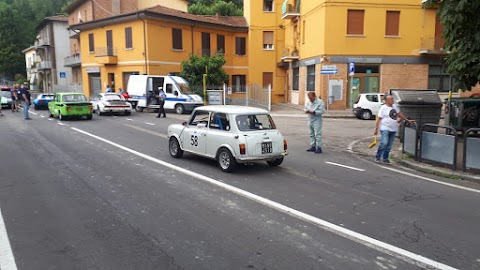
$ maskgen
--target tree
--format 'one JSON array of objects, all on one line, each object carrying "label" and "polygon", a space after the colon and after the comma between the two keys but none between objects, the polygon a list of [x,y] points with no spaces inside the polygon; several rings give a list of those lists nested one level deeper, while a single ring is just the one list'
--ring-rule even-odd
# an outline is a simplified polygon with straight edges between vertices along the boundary
[{"label": "tree", "polygon": [[214,15],[218,14],[222,16],[243,16],[243,0],[240,6],[237,0],[237,3],[231,1],[217,0],[197,0],[190,3],[192,3],[188,8],[189,13],[201,15]]},{"label": "tree", "polygon": [[195,92],[203,95],[203,91],[199,90],[203,89],[203,74],[207,73],[207,85],[220,85],[227,81],[229,77],[227,73],[223,70],[223,66],[226,62],[226,61],[223,55],[218,55],[210,57],[205,55],[202,57],[195,55],[191,55],[188,61],[183,61],[181,65],[182,66],[182,70],[179,76],[183,77],[189,82],[192,89]]},{"label": "tree", "polygon": [[456,89],[469,90],[480,81],[480,20],[478,16],[480,13],[480,1],[462,0],[451,0],[447,1],[437,0],[429,0],[424,3],[426,8],[433,7],[440,5],[438,12],[440,16],[443,27],[443,37],[446,39],[445,50],[449,52],[446,60],[448,73],[459,79],[457,83],[454,87]]}]

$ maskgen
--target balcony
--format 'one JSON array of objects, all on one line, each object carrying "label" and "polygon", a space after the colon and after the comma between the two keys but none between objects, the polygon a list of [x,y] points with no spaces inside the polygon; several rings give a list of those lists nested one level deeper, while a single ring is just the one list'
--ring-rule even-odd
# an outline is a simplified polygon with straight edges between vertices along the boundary
[{"label": "balcony", "polygon": [[286,47],[284,50],[282,58],[281,57],[282,62],[288,62],[295,61],[300,59],[299,52],[296,48],[292,47]]},{"label": "balcony", "polygon": [[442,38],[422,38],[420,47],[419,52],[422,55],[445,55],[448,53],[444,50],[445,40]]},{"label": "balcony", "polygon": [[40,61],[42,62],[37,62],[35,65],[35,67],[38,71],[43,70],[51,69],[52,68],[52,64],[51,61]]},{"label": "balcony", "polygon": [[72,55],[65,58],[64,59],[64,66],[67,67],[71,67],[80,66],[81,64],[81,54],[79,53]]},{"label": "balcony", "polygon": [[117,56],[116,48],[109,46],[105,47],[99,47],[95,49],[95,62],[101,64],[107,64],[105,65],[112,64],[117,64],[118,61]]},{"label": "balcony", "polygon": [[[286,0],[282,5],[282,19],[287,19],[291,20],[300,17],[300,3],[296,1],[288,0]],[[293,4],[288,2],[296,2]]]}]

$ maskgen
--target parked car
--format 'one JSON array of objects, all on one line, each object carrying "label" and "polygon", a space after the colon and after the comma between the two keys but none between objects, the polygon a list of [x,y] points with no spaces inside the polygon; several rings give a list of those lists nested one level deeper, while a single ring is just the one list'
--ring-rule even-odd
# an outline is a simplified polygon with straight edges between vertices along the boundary
[{"label": "parked car", "polygon": [[287,154],[287,142],[276,128],[273,120],[266,110],[250,107],[227,105],[216,105],[212,106],[197,107],[192,113],[189,121],[182,124],[171,124],[168,129],[169,151],[172,157],[179,158],[186,152],[210,158],[216,160],[221,170],[225,172],[230,172],[236,168],[239,163],[248,163],[256,161],[265,161],[271,166],[277,166],[281,164]]},{"label": "parked car", "polygon": [[48,103],[53,100],[54,96],[54,94],[39,94],[33,101],[34,108],[35,110],[39,109],[44,108],[48,109]]},{"label": "parked car", "polygon": [[91,104],[83,94],[79,93],[58,93],[54,95],[53,100],[48,103],[48,107],[50,112],[50,117],[57,117],[61,120],[68,118],[80,118],[86,116],[87,120],[91,120],[92,116],[93,108]]},{"label": "parked car", "polygon": [[0,90],[0,99],[1,109],[6,108],[10,109],[12,105],[11,93],[10,90],[3,90],[3,88],[1,92]]},{"label": "parked car", "polygon": [[353,112],[358,119],[362,119],[366,120],[371,119],[377,115],[380,108],[383,104],[384,94],[382,93],[363,93],[358,95],[358,98],[353,107]]},{"label": "parked car", "polygon": [[115,93],[101,93],[92,99],[92,104],[94,112],[98,113],[98,115],[102,115],[106,113],[130,115],[132,110],[132,105],[128,102],[125,99],[121,94]]}]

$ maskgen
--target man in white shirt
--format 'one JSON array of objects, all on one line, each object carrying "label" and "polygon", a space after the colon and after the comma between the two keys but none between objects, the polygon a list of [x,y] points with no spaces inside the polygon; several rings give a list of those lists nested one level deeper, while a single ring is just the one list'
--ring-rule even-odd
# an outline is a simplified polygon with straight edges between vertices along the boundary
[{"label": "man in white shirt", "polygon": [[392,95],[385,95],[385,104],[381,106],[379,110],[376,122],[376,126],[374,132],[375,137],[378,133],[379,129],[382,136],[380,145],[376,154],[376,160],[378,163],[382,157],[384,163],[390,164],[389,155],[397,133],[399,125],[399,118],[407,121],[411,123],[415,121],[410,120],[400,111],[398,106],[394,104],[394,99]]}]

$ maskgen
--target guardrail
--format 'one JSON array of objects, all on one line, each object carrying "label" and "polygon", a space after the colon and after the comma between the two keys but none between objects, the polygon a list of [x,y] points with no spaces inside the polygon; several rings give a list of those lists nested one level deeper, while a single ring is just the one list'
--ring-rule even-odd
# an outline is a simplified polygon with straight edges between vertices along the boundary
[{"label": "guardrail", "polygon": [[480,133],[480,128],[469,128],[464,134],[464,140],[463,165],[463,169],[464,173],[467,169],[473,169],[480,170],[480,138],[469,137],[469,134],[474,133]]},{"label": "guardrail", "polygon": [[[444,126],[433,124],[424,124],[420,130],[420,138],[419,161],[426,160],[447,165],[451,165],[453,170],[457,169],[456,168],[457,160],[457,145],[458,137],[456,129],[452,127],[448,126]],[[443,134],[424,130],[429,127],[432,128],[443,128],[447,131]],[[448,133],[446,132],[451,131]]]}]

